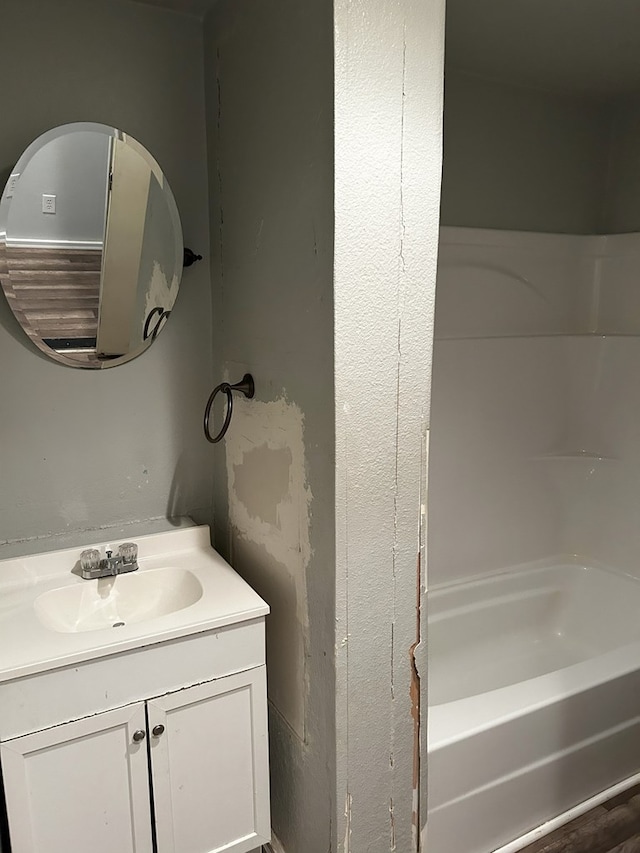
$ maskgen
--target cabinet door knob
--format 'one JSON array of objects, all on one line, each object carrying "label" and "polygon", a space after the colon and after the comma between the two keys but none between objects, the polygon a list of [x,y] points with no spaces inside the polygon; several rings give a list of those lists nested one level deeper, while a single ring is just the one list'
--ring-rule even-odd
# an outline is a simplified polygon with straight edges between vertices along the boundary
[{"label": "cabinet door knob", "polygon": [[157,725],[152,728],[152,733],[154,737],[159,737],[164,733],[165,729],[164,725],[160,724]]},{"label": "cabinet door knob", "polygon": [[146,735],[145,731],[143,730],[136,730],[133,735],[133,741],[137,743],[143,741]]}]

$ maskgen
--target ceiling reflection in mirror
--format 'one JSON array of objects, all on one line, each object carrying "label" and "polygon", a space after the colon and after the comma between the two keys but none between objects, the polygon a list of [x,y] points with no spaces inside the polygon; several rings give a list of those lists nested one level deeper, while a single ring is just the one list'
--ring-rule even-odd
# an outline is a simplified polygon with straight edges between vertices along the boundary
[{"label": "ceiling reflection in mirror", "polygon": [[0,200],[0,282],[11,309],[32,342],[53,359],[76,367],[101,368],[118,365],[139,355],[153,342],[169,317],[178,292],[183,264],[183,244],[179,217],[173,194],[157,162],[139,142],[117,129],[94,123],[76,123],[53,129],[30,144],[14,168]]}]

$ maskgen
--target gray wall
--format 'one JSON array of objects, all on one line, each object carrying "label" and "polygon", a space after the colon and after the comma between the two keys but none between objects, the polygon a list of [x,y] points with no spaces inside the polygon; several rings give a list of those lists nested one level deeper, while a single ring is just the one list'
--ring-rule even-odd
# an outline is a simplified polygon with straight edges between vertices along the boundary
[{"label": "gray wall", "polygon": [[[32,156],[23,169],[12,200],[7,226],[8,240],[14,244],[24,241],[47,244],[60,241],[73,244],[90,242],[102,245],[104,239],[107,185],[111,136],[95,132],[76,131],[50,140]],[[47,214],[42,211],[42,194],[56,195],[56,214]]]},{"label": "gray wall", "polygon": [[[60,533],[60,542],[75,542],[78,530],[184,513],[210,520],[213,457],[201,434],[201,415],[213,377],[211,365],[212,336],[209,274],[206,261],[187,271],[171,320],[151,350],[127,365],[101,371],[71,369],[45,359],[29,344],[2,298],[0,302],[0,393],[2,416],[0,422],[0,541],[26,539]],[[5,179],[27,144],[50,127],[83,119],[119,126],[143,143],[159,161],[175,193],[187,244],[207,256],[209,239],[201,25],[197,20],[159,9],[116,0],[108,4],[87,0],[3,0],[0,36],[0,78],[4,80],[2,132],[0,139],[0,179]],[[55,61],[43,61],[54,50]]]},{"label": "gray wall", "polygon": [[640,94],[613,99],[610,106],[610,133],[611,143],[607,168],[607,189],[602,218],[602,233],[623,233],[640,231]]},{"label": "gray wall", "polygon": [[472,76],[448,67],[445,74],[444,160],[441,215],[443,225],[448,225],[557,233],[599,233],[609,151],[609,127],[607,106],[591,99],[516,86]]},{"label": "gray wall", "polygon": [[288,853],[322,853],[335,848],[334,620],[335,606],[333,323],[333,6],[330,0],[263,0],[220,0],[207,20],[205,30],[214,303],[216,380],[236,381],[249,369],[256,379],[256,400],[238,400],[227,439],[217,447],[215,489],[216,546],[267,600],[273,611],[267,622],[273,827]]},{"label": "gray wall", "polygon": [[445,122],[442,209],[442,225],[554,233],[591,234],[640,232],[640,94],[599,97],[545,91],[475,76],[448,66],[445,76]]}]

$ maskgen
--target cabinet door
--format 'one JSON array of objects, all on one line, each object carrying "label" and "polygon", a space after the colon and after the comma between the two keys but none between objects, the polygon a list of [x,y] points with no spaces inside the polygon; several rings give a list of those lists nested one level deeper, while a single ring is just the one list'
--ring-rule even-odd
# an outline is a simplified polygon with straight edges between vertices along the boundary
[{"label": "cabinet door", "polygon": [[245,853],[270,840],[266,681],[265,666],[249,671],[190,688],[149,701],[148,708],[153,790],[158,853]]},{"label": "cabinet door", "polygon": [[0,748],[8,814],[12,853],[152,853],[147,745],[146,739],[135,743],[133,736],[136,730],[146,731],[144,702],[7,741]]}]

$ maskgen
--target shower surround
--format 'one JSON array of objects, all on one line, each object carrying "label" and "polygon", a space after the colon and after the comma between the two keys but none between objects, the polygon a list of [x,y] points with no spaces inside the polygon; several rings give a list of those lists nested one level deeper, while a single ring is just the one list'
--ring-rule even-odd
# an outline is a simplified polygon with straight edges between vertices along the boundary
[{"label": "shower surround", "polygon": [[634,379],[640,369],[640,291],[635,282],[640,259],[640,235],[565,236],[443,227],[437,296],[430,463],[429,531],[430,707],[430,833],[437,853],[487,853],[504,845],[514,851],[531,839],[525,834],[572,809],[640,772],[640,720],[632,697],[640,692],[640,642],[634,617],[640,610],[640,525],[640,392]]}]

